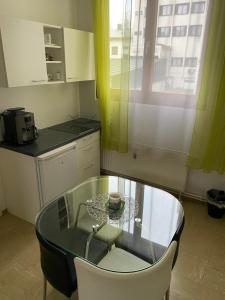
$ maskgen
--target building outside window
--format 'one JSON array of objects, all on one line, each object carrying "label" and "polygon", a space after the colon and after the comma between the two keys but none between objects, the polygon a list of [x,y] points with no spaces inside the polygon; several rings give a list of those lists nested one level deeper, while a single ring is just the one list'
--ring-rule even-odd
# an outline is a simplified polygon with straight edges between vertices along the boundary
[{"label": "building outside window", "polygon": [[111,54],[114,55],[118,55],[118,47],[116,46],[112,46],[111,49]]},{"label": "building outside window", "polygon": [[136,11],[135,14],[136,16],[141,15],[143,15],[143,11],[142,10],[140,11]]},{"label": "building outside window", "polygon": [[122,29],[122,24],[117,24],[117,29],[118,31],[122,31],[123,27]]},{"label": "building outside window", "polygon": [[173,26],[173,28],[172,35],[176,37],[185,36],[186,36],[187,30],[187,26]]},{"label": "building outside window", "polygon": [[158,29],[157,36],[160,37],[168,37],[170,36],[171,28],[172,27],[159,27]]},{"label": "building outside window", "polygon": [[183,3],[179,4],[176,4],[175,7],[175,14],[178,15],[184,15],[189,13],[189,8],[190,4],[188,3]]},{"label": "building outside window", "polygon": [[[117,7],[122,6],[123,0],[110,0],[110,4],[114,7],[114,13],[111,17],[110,22],[110,50],[111,58],[110,63],[111,87],[115,88],[119,86],[121,67],[121,58],[130,55],[130,85],[132,90],[138,91],[136,96],[141,98],[138,100],[145,102],[145,94],[151,93],[153,103],[163,102],[165,92],[170,98],[169,102],[179,98],[185,106],[187,103],[186,99],[192,101],[197,89],[199,70],[201,63],[201,57],[204,31],[206,22],[209,0],[181,0],[177,1],[167,0],[157,0],[158,5],[152,5],[152,0],[135,0],[132,9],[132,14],[131,41],[130,48],[124,49],[124,41],[121,32],[121,25],[124,17],[122,13],[123,10],[119,11]],[[149,45],[149,51],[144,51],[146,45]],[[112,50],[113,46],[118,46],[118,50]],[[151,22],[155,18],[158,22]],[[135,12],[142,12],[140,15]],[[146,19],[146,11],[148,16]],[[191,15],[192,11],[195,15]]]},{"label": "building outside window", "polygon": [[136,31],[135,30],[134,35],[138,36],[136,35],[142,35],[142,31]]},{"label": "building outside window", "polygon": [[159,16],[168,16],[172,15],[173,9],[173,5],[160,5],[159,10]]},{"label": "building outside window", "polygon": [[171,66],[176,67],[182,67],[183,65],[183,58],[181,57],[172,57],[171,60]]},{"label": "building outside window", "polygon": [[200,37],[201,35],[202,29],[202,25],[190,25],[189,27],[188,34],[189,36],[193,36]]},{"label": "building outside window", "polygon": [[185,60],[184,64],[186,68],[187,67],[196,67],[197,65],[197,57],[186,57]]},{"label": "building outside window", "polygon": [[205,1],[200,1],[202,2],[193,2],[191,8],[191,13],[195,14],[204,13],[205,9]]}]

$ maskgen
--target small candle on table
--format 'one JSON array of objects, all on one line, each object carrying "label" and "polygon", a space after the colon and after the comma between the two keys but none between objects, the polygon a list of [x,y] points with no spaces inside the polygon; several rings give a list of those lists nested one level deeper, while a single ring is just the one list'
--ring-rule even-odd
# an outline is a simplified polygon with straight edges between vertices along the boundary
[{"label": "small candle on table", "polygon": [[109,207],[113,209],[117,209],[120,208],[121,198],[121,197],[120,193],[116,192],[113,192],[109,194]]}]

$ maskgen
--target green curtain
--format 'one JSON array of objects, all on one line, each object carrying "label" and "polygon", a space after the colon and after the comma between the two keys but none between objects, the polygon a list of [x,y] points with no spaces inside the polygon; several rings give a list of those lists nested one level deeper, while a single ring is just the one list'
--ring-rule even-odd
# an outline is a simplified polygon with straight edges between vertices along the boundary
[{"label": "green curtain", "polygon": [[96,82],[97,96],[99,99],[102,127],[102,148],[108,150],[116,150],[120,152],[128,152],[128,106],[129,90],[130,68],[130,54],[131,28],[131,0],[120,0],[124,2],[124,15],[122,35],[122,56],[118,65],[120,71],[117,80],[119,88],[111,89],[110,84],[111,79],[110,70],[110,9],[109,0],[95,0],[94,3],[95,44],[96,62]]},{"label": "green curtain", "polygon": [[201,84],[197,106],[196,117],[188,160],[188,167],[196,169],[201,169],[208,172],[211,171],[216,171],[223,174],[225,170],[225,31],[225,0],[214,0],[212,8],[211,21],[209,27],[209,31]]}]

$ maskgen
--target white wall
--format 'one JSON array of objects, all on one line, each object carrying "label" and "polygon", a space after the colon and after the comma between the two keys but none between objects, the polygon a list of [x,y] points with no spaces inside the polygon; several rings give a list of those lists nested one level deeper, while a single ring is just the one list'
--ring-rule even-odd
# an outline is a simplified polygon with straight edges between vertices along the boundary
[{"label": "white wall", "polygon": [[93,0],[77,0],[77,9],[78,13],[77,17],[78,21],[78,26],[80,30],[89,31],[89,32],[93,32]]},{"label": "white wall", "polygon": [[[37,127],[42,128],[61,122],[66,121],[71,119],[71,115],[76,116],[79,112],[79,85],[74,83],[75,84],[64,84],[44,86],[10,88],[0,88],[0,111],[1,111],[9,107],[22,106],[34,113]],[[35,21],[63,26],[76,28],[78,23],[77,8],[78,0],[0,0],[0,13],[3,14]],[[0,188],[0,198],[1,196],[1,186]]]},{"label": "white wall", "polygon": [[218,189],[225,190],[225,174],[221,175],[216,172],[206,173],[201,171],[195,170],[189,170],[189,173],[187,177],[186,187],[185,191],[192,194],[197,195],[203,198],[203,200],[206,196],[206,191],[212,188]]}]

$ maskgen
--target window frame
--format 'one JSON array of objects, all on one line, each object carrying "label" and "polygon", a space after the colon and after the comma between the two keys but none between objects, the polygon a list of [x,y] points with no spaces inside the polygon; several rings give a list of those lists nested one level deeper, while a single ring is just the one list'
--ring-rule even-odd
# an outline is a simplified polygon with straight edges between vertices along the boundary
[{"label": "window frame", "polygon": [[[205,11],[206,6],[206,2],[204,1],[199,1],[197,2],[192,2],[191,5],[191,14],[203,14]],[[197,4],[204,4],[204,8],[203,11],[196,11],[198,12],[194,11],[194,9],[195,5],[199,5]]]},{"label": "window frame", "polygon": [[[174,15],[185,15],[189,14],[190,10],[190,3],[185,2],[183,3],[179,3],[175,4]],[[182,13],[178,13],[179,6],[187,6],[187,12],[183,13],[182,11]]]},{"label": "window frame", "polygon": [[[202,63],[204,59],[206,40],[207,42],[207,33],[209,29],[209,21],[211,14],[212,0],[206,3],[205,10],[207,10],[206,21],[205,25],[201,33],[203,33],[202,38],[202,47],[201,52],[203,57],[200,62],[197,81],[197,89],[195,94],[174,93],[168,92],[163,92],[153,91],[154,60],[155,48],[157,36],[157,22],[159,14],[158,0],[154,1],[148,0],[145,10],[146,12],[146,20],[144,36],[145,41],[144,45],[143,60],[143,64],[141,84],[141,89],[134,89],[130,90],[130,102],[152,105],[178,107],[183,108],[194,109],[196,106],[196,98],[198,94],[199,85],[198,83],[201,78],[202,72]],[[188,25],[187,30],[186,38],[188,38]],[[189,7],[189,14],[190,12],[190,5]],[[173,10],[175,15],[175,8],[174,10]]]},{"label": "window frame", "polygon": [[[188,36],[191,37],[201,37],[202,33],[202,24],[192,24],[194,25],[189,25],[188,30]],[[191,31],[192,31],[192,28],[200,28],[201,30],[200,29],[200,34],[196,35],[196,34],[193,35]],[[195,30],[194,31],[194,32],[198,32],[198,29],[197,29]]]},{"label": "window frame", "polygon": [[[198,58],[196,57],[185,57],[184,60],[184,67],[189,68],[196,68],[198,63]],[[189,62],[191,61],[193,62],[194,60],[195,64],[193,66],[192,62],[191,64],[186,63]]]},{"label": "window frame", "polygon": [[[178,26],[173,26],[172,29],[172,37],[186,37],[187,33],[187,27],[189,26],[185,25],[180,25]],[[179,27],[180,29],[183,28],[185,29],[184,35],[176,34],[174,33],[176,33],[175,30],[178,29]],[[181,33],[181,30],[180,31]]]},{"label": "window frame", "polygon": [[[166,16],[172,16],[173,14],[173,4],[167,4],[163,5],[160,5],[159,10],[159,16],[163,16],[161,17]],[[163,9],[166,7],[170,7],[170,14],[163,14]]]},{"label": "window frame", "polygon": [[[170,66],[173,67],[183,67],[184,63],[184,57],[171,57],[170,62]],[[174,63],[174,62],[178,62],[179,61],[182,63],[178,64]]]},{"label": "window frame", "polygon": [[[160,26],[162,27],[157,27],[157,37],[160,38],[167,38],[171,36],[171,26]],[[169,29],[168,35],[159,35],[159,30],[162,29]]]},{"label": "window frame", "polygon": [[[112,56],[117,55],[115,56],[119,55],[119,47],[117,46],[111,46],[111,55],[114,55]],[[116,55],[114,52],[113,54],[113,49],[114,51],[116,47],[117,51]]]}]

